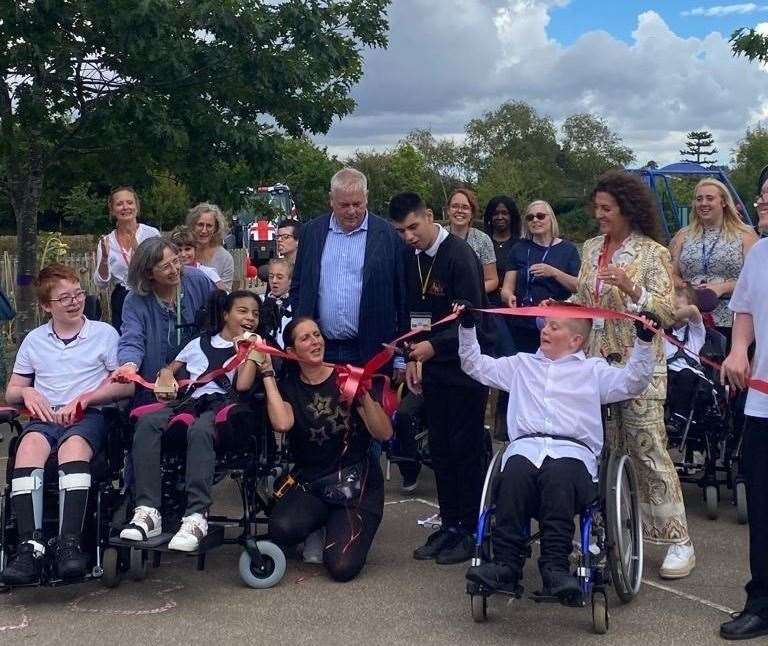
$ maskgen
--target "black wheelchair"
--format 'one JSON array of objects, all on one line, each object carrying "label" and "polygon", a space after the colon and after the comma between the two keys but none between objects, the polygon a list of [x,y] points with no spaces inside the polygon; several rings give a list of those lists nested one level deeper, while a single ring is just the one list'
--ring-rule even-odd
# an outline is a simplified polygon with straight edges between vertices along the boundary
[{"label": "black wheelchair", "polygon": [[[239,516],[213,515],[208,516],[209,532],[195,552],[183,552],[195,558],[197,570],[204,570],[206,553],[223,544],[238,544],[244,547],[239,559],[239,574],[244,583],[253,588],[264,589],[277,585],[284,575],[286,567],[286,557],[277,545],[266,539],[266,526],[269,514],[274,504],[274,483],[288,470],[287,453],[283,446],[278,446],[267,420],[263,393],[258,393],[246,403],[229,404],[216,413],[215,429],[216,460],[213,485],[228,477],[236,483],[243,511]],[[169,553],[168,543],[179,525],[186,505],[184,478],[187,429],[194,419],[187,412],[171,417],[163,434],[161,466],[162,497],[161,512],[165,527],[174,529],[144,541],[130,541],[119,538],[120,531],[130,519],[133,504],[127,505],[123,517],[113,524],[104,557],[104,575],[101,581],[108,587],[118,586],[122,572],[127,572],[131,579],[139,581],[146,577],[149,563],[158,568],[163,553]],[[131,416],[134,422],[139,415],[157,410],[167,404],[154,403],[133,410]],[[227,536],[225,529],[235,526],[241,529],[236,536]]]},{"label": "black wheelchair", "polygon": [[[704,362],[691,366],[701,372],[689,401],[685,407],[686,412],[682,417],[669,411],[669,401],[676,396],[673,388],[669,388],[668,403],[666,414],[668,442],[670,448],[677,449],[680,457],[674,462],[681,481],[697,484],[702,490],[708,519],[714,520],[718,519],[722,485],[732,491],[733,501],[737,509],[737,519],[740,524],[747,523],[746,487],[740,469],[741,435],[734,422],[734,412],[736,404],[732,397],[733,391],[719,382],[719,376],[713,368]],[[707,328],[705,343],[700,353],[702,357],[721,364],[725,356],[726,338],[715,329]]]},{"label": "black wheelchair", "polygon": [[[92,485],[89,494],[82,536],[82,547],[84,552],[89,555],[91,567],[84,578],[72,579],[62,579],[57,576],[52,560],[58,536],[59,513],[58,504],[59,495],[56,451],[52,452],[45,465],[43,493],[43,540],[46,545],[46,555],[40,580],[30,586],[53,586],[107,577],[109,530],[114,517],[124,506],[122,479],[124,459],[124,450],[121,438],[126,416],[122,410],[110,406],[102,409],[105,418],[107,433],[105,445],[91,460]],[[0,408],[0,424],[8,424],[12,431],[9,447],[5,482],[0,499],[0,575],[4,571],[6,564],[15,555],[18,545],[16,520],[11,511],[10,498],[10,484],[14,461],[22,431],[18,410],[11,408]],[[0,585],[0,590],[8,590],[10,586]]]},{"label": "black wheelchair", "polygon": [[[599,496],[580,513],[579,539],[576,551],[576,573],[581,589],[581,598],[574,605],[591,607],[593,630],[599,634],[605,634],[609,628],[607,589],[612,586],[622,603],[629,603],[639,593],[643,571],[643,542],[638,479],[629,455],[610,451],[605,447],[600,461]],[[504,449],[496,452],[486,473],[476,535],[475,553],[470,565],[476,566],[493,559],[492,537],[495,525],[495,497],[497,491]],[[486,621],[488,614],[488,598],[496,593],[519,599],[524,595],[522,585],[513,591],[493,590],[471,581],[465,586],[469,596],[472,617],[477,622]],[[534,593],[529,597],[535,602],[560,603],[557,597]],[[539,532],[530,535],[528,546],[541,537]]]}]

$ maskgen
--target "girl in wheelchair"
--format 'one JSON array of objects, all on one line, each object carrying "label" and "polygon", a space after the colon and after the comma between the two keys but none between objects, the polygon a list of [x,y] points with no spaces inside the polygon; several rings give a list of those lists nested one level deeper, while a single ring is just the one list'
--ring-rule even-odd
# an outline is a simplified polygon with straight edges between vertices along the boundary
[{"label": "girl in wheelchair", "polygon": [[[214,443],[216,414],[236,399],[235,369],[193,389],[180,403],[162,405],[152,404],[134,410],[132,416],[137,419],[133,441],[132,456],[135,475],[135,507],[133,519],[120,533],[120,539],[142,541],[162,534],[161,501],[161,457],[163,433],[172,419],[183,414],[189,424],[186,433],[186,466],[185,475],[186,507],[180,528],[169,542],[169,549],[194,552],[208,532],[207,512],[210,505],[216,457]],[[157,398],[173,399],[177,390],[176,374],[184,368],[192,380],[221,367],[236,354],[237,342],[256,328],[259,322],[260,307],[258,297],[250,291],[240,290],[227,294],[218,290],[210,296],[208,309],[211,314],[208,330],[185,346],[170,365],[160,370],[156,384]],[[249,359],[258,360],[262,353],[252,353]]]},{"label": "girl in wheelchair", "polygon": [[[457,303],[456,310],[460,312],[459,349],[462,370],[482,384],[510,392],[507,415],[509,443],[503,458],[502,469],[496,491],[496,521],[492,538],[493,560],[468,568],[467,579],[492,591],[499,590],[515,593],[529,552],[528,541],[531,518],[537,517],[541,533],[541,553],[539,564],[544,586],[542,593],[568,604],[581,597],[581,589],[569,566],[574,528],[574,516],[595,498],[598,461],[603,443],[601,405],[630,399],[644,392],[653,374],[654,358],[651,343],[654,331],[636,322],[638,340],[625,368],[610,367],[602,358],[586,358],[582,350],[591,332],[592,322],[588,319],[548,319],[540,334],[540,349],[536,354],[520,353],[512,357],[493,358],[481,354],[474,327],[475,316],[465,308],[466,303]],[[651,314],[643,313],[646,318],[655,320]]]}]

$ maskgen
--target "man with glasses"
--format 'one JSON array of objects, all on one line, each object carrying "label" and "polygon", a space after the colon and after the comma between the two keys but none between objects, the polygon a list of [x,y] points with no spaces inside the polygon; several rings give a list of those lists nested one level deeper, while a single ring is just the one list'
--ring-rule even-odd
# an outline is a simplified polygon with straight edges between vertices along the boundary
[{"label": "man with glasses", "polygon": [[9,585],[29,584],[39,580],[47,548],[42,535],[44,466],[51,452],[57,450],[60,505],[59,537],[55,545],[55,566],[58,576],[64,579],[81,578],[86,574],[88,559],[80,544],[91,480],[90,461],[103,444],[106,430],[99,406],[131,396],[134,387],[110,382],[106,379],[117,366],[118,334],[111,325],[98,321],[89,321],[83,316],[85,295],[75,271],[63,265],[53,263],[41,271],[36,282],[37,295],[40,305],[52,317],[47,323],[31,331],[22,341],[5,395],[6,401],[14,405],[23,404],[29,413],[30,421],[25,427],[12,464],[11,479],[11,509],[17,520],[19,548],[3,572],[3,582]]},{"label": "man with glasses", "polygon": [[288,218],[277,222],[277,245],[279,256],[287,260],[293,265],[296,261],[300,232],[302,225],[298,220]]}]

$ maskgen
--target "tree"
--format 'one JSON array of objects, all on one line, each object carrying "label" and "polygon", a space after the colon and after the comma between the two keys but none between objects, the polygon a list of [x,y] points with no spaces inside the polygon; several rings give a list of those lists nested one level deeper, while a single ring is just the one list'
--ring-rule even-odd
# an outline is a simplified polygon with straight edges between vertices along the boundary
[{"label": "tree", "polygon": [[431,201],[433,208],[442,210],[443,205],[448,201],[450,191],[464,179],[463,172],[465,165],[464,155],[460,146],[450,139],[436,139],[429,129],[417,129],[411,131],[402,142],[413,147],[422,157],[426,166],[433,176],[432,197]]},{"label": "tree", "polygon": [[711,133],[707,131],[692,131],[687,134],[686,144],[686,148],[679,153],[683,156],[681,161],[688,162],[693,162],[699,164],[707,164],[711,165],[716,163],[716,159],[709,156],[716,155],[719,151],[714,146],[714,139]]},{"label": "tree", "polygon": [[768,37],[758,32],[754,29],[741,28],[734,31],[730,38],[731,45],[734,56],[744,56],[751,61],[757,61],[760,63],[768,63]]},{"label": "tree", "polygon": [[71,0],[65,3],[21,0],[3,3],[0,12],[0,165],[4,173],[3,184],[15,216],[18,240],[18,331],[23,334],[33,325],[33,279],[36,267],[37,214],[47,175],[55,165],[70,156],[97,155],[122,169],[143,169],[146,177],[156,168],[171,168],[181,181],[198,189],[188,178],[217,177],[210,170],[216,163],[233,164],[245,159],[252,168],[266,167],[277,129],[292,135],[326,132],[335,118],[349,114],[355,106],[349,90],[362,76],[362,46],[386,46],[386,9],[390,0],[357,0],[353,2],[316,2],[293,0],[273,3],[238,0],[142,0]]},{"label": "tree", "polygon": [[731,162],[733,166],[731,173],[731,179],[737,191],[744,201],[751,204],[751,197],[755,195],[760,174],[768,159],[768,126],[761,124],[752,129],[748,129],[733,152]]}]

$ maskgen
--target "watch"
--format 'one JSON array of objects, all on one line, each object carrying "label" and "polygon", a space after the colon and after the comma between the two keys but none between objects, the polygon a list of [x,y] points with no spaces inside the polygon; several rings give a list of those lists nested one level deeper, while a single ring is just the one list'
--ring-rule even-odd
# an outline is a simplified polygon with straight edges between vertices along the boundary
[{"label": "watch", "polygon": [[264,379],[270,377],[274,378],[275,376],[275,371],[271,369],[270,369],[260,372],[260,375],[262,379]]}]

